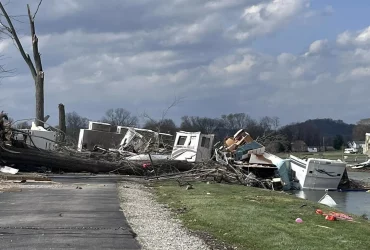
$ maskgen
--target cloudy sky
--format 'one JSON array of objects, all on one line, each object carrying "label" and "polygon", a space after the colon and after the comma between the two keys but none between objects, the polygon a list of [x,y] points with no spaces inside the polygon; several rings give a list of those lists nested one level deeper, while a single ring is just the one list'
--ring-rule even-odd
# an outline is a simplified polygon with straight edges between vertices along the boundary
[{"label": "cloudy sky", "polygon": [[[159,117],[164,109],[178,96],[184,99],[168,113],[168,117],[178,122],[183,115],[217,117],[222,114],[244,112],[256,118],[267,115],[280,117],[282,124],[314,118],[330,117],[348,122],[355,122],[370,115],[366,113],[370,103],[368,91],[370,84],[370,5],[368,0],[345,1],[340,0],[134,0],[44,0],[36,17],[36,26],[45,73],[45,113],[50,115],[52,123],[57,123],[58,103],[64,103],[67,112],[74,111],[91,119],[99,119],[107,109],[122,107],[137,115],[147,112],[154,117]],[[0,63],[11,69],[17,69],[13,77],[2,79],[0,89],[0,107],[17,119],[34,117],[34,86],[30,72],[11,40],[3,39],[0,43],[0,54],[4,55]],[[26,51],[32,52],[27,19],[23,15],[27,14],[26,4],[30,3],[32,11],[36,9],[39,0],[11,0],[5,7],[11,15],[19,15],[20,22],[15,23]]]}]

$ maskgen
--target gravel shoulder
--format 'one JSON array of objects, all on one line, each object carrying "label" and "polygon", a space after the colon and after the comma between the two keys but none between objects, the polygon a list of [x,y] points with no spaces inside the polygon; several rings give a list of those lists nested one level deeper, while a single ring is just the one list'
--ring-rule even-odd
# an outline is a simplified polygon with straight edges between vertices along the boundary
[{"label": "gravel shoulder", "polygon": [[144,249],[151,250],[160,250],[164,249],[171,250],[203,250],[210,249],[202,239],[192,234],[184,227],[178,219],[175,219],[170,210],[165,206],[155,201],[154,195],[150,192],[149,188],[141,184],[133,182],[124,182],[118,184],[118,192],[122,209],[132,229],[137,235],[137,239]]},{"label": "gravel shoulder", "polygon": [[19,181],[10,181],[0,180],[0,192],[12,192],[21,191],[22,189],[39,188],[47,188],[54,189],[67,188],[70,186],[65,185],[55,182],[47,181],[39,182],[31,181],[27,181],[27,183],[22,183]]}]

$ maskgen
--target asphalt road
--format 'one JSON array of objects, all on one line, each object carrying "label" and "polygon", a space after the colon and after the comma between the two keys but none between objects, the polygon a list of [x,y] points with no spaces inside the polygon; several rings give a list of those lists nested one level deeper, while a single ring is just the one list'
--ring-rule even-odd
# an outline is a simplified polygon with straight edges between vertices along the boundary
[{"label": "asphalt road", "polygon": [[[68,187],[52,188],[30,188],[25,185],[21,192],[8,192],[0,193],[0,249],[108,249],[141,249],[123,214],[120,210],[116,187],[117,177],[95,177],[89,178],[78,176],[69,177],[65,176],[53,180],[64,183]],[[83,189],[75,189],[79,186]]]}]

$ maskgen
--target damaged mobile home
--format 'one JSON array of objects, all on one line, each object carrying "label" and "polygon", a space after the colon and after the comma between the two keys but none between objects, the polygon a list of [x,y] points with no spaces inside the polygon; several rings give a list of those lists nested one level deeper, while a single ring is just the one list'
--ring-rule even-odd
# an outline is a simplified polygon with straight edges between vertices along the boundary
[{"label": "damaged mobile home", "polygon": [[152,160],[163,160],[167,159],[191,162],[197,162],[209,160],[211,158],[214,135],[206,135],[199,132],[189,132],[181,131],[176,133],[175,139],[169,134],[155,132],[151,130],[144,129],[118,126],[117,131],[112,130],[111,125],[106,123],[90,122],[88,129],[81,129],[79,137],[78,147],[78,151],[88,150],[92,151],[98,147],[107,149],[113,151],[117,149],[122,153],[134,153],[125,159],[133,161],[146,161],[150,160],[148,152],[150,152]]},{"label": "damaged mobile home", "polygon": [[119,126],[112,126],[107,123],[94,122],[90,121],[88,129],[81,129],[80,131],[78,143],[78,151],[86,150],[93,151],[95,146],[107,149],[118,149],[136,152],[141,151],[146,151],[150,149],[150,147],[165,148],[172,143],[172,135],[163,133],[158,133],[151,130]]},{"label": "damaged mobile home", "polygon": [[303,160],[291,155],[289,159],[283,159],[267,152],[264,146],[253,140],[251,136],[243,130],[239,130],[234,136],[226,139],[224,145],[216,149],[215,152],[217,161],[234,167],[239,169],[246,174],[245,178],[249,178],[250,174],[253,174],[253,178],[258,178],[260,182],[272,183],[271,185],[278,183],[282,184],[282,190],[299,189],[314,189],[318,190],[333,189],[337,189],[339,184],[343,177],[346,166],[345,162],[322,159],[311,158],[306,160]]}]

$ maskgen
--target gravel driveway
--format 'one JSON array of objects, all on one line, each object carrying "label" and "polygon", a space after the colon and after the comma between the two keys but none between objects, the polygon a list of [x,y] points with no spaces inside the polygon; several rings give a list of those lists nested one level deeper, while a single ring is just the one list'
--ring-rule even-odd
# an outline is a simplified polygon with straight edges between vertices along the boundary
[{"label": "gravel driveway", "polygon": [[125,182],[118,185],[119,197],[121,201],[121,206],[126,217],[133,231],[138,235],[137,239],[143,247],[143,249],[154,250],[158,249],[159,250],[195,250],[210,249],[204,242],[203,240],[193,235],[181,225],[181,222],[173,217],[169,209],[155,201],[153,194],[143,185],[131,182]]}]

